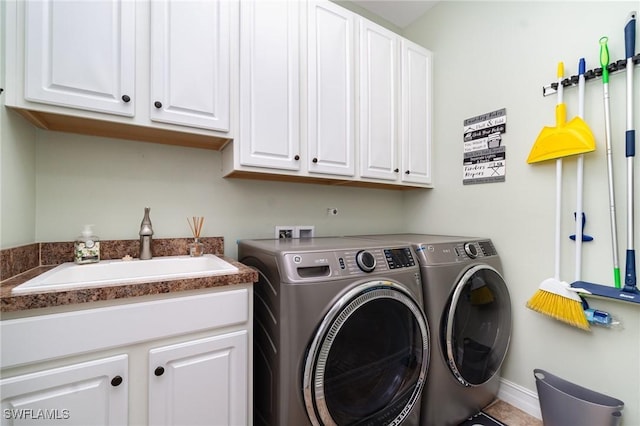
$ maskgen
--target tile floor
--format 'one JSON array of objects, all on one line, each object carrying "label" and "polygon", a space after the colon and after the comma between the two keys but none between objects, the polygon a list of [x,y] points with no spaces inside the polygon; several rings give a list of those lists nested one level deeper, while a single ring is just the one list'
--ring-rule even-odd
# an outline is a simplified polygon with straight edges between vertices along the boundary
[{"label": "tile floor", "polygon": [[542,421],[507,403],[501,400],[497,400],[483,410],[487,414],[504,423],[510,426],[541,426],[543,425]]}]

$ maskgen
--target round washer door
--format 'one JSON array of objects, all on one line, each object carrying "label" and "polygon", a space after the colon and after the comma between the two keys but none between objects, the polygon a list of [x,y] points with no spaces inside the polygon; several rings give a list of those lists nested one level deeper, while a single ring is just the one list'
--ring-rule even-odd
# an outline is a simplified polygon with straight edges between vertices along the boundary
[{"label": "round washer door", "polygon": [[429,334],[426,318],[421,308],[401,286],[391,281],[379,280],[360,284],[348,292],[332,307],[318,328],[306,355],[303,378],[303,393],[308,416],[314,425],[340,425],[365,423],[369,425],[399,425],[419,402],[428,366],[429,348]]},{"label": "round washer door", "polygon": [[455,287],[444,313],[441,332],[442,346],[447,364],[458,381],[466,386],[476,386],[484,384],[497,374],[505,357],[509,345],[511,328],[511,306],[509,294],[506,284],[499,272],[489,265],[481,264],[472,267],[465,272]]}]

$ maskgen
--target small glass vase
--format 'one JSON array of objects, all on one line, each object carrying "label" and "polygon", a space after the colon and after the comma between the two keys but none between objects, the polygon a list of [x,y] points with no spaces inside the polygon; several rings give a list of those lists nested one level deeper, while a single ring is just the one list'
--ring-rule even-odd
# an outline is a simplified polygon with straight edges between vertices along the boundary
[{"label": "small glass vase", "polygon": [[204,253],[204,244],[200,242],[198,238],[195,238],[193,242],[188,245],[189,249],[189,253],[191,257],[199,257],[203,255]]}]

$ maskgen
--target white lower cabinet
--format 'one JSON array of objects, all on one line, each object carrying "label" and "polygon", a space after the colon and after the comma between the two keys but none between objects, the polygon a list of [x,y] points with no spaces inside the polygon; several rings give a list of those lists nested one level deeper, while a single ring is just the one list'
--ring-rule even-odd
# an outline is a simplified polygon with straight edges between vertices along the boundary
[{"label": "white lower cabinet", "polygon": [[152,349],[149,354],[149,424],[158,426],[165,425],[242,425],[247,424],[246,399],[248,378],[246,368],[248,351],[246,330]]},{"label": "white lower cabinet", "polygon": [[107,425],[120,426],[128,423],[128,358],[125,354],[90,361],[71,364],[56,368],[37,371],[0,380],[0,394],[2,398],[2,424],[34,425],[39,424],[58,424],[84,426],[93,425]]},{"label": "white lower cabinet", "polygon": [[39,425],[43,424],[84,425],[250,425],[252,421],[251,375],[252,353],[252,293],[250,284],[233,286],[233,290],[220,288],[181,297],[160,297],[156,300],[92,308],[83,306],[81,310],[10,319],[0,321],[1,357],[0,373],[1,425]]}]

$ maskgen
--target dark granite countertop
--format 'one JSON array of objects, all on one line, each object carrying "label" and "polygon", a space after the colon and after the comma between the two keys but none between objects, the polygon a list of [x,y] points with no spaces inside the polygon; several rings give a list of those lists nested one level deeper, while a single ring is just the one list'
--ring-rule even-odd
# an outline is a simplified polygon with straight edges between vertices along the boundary
[{"label": "dark granite countertop", "polygon": [[7,312],[66,305],[108,300],[121,299],[149,295],[170,293],[182,291],[243,284],[256,282],[258,278],[254,270],[238,262],[228,258],[221,257],[226,261],[237,267],[238,271],[234,273],[199,278],[158,281],[145,283],[125,284],[104,287],[80,288],[64,291],[52,291],[18,295],[12,295],[11,290],[15,287],[44,272],[53,268],[55,266],[48,266],[38,267],[18,276],[2,282],[0,289],[0,312]]},{"label": "dark granite countertop", "polygon": [[[60,291],[53,290],[27,294],[15,295],[11,294],[12,289],[34,277],[47,271],[64,262],[72,261],[69,257],[69,243],[47,243],[46,246],[37,245],[38,254],[29,253],[27,258],[52,259],[45,265],[33,265],[17,267],[24,252],[30,251],[23,248],[6,250],[3,256],[10,259],[3,263],[3,269],[15,271],[19,273],[0,282],[0,312],[11,312],[101,301],[123,299],[141,296],[164,294],[189,290],[194,290],[253,283],[258,281],[258,275],[256,271],[234,260],[221,255],[223,244],[221,237],[205,239],[206,252],[213,253],[238,268],[238,272],[196,278],[113,285],[111,286],[78,288]],[[154,240],[154,256],[172,256],[185,254],[187,239]],[[137,241],[116,241],[103,244],[103,259],[116,259],[137,251]],[[65,254],[57,257],[56,251]]]}]

